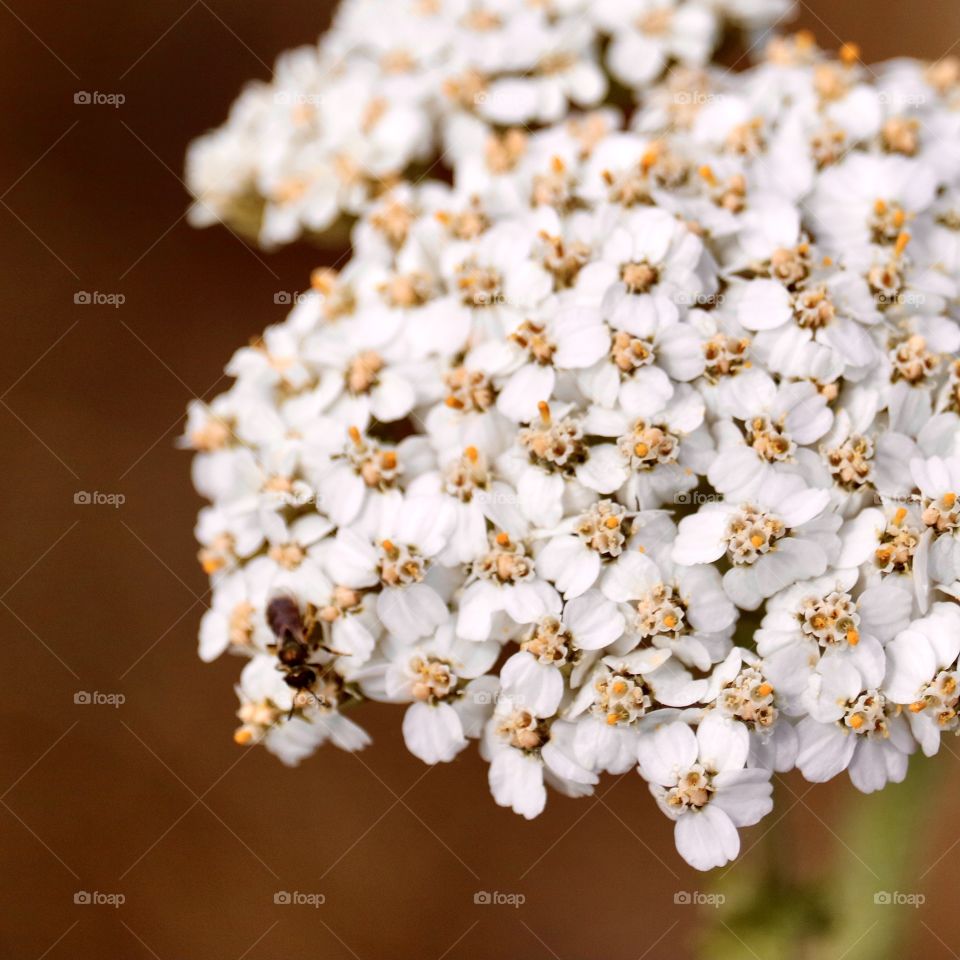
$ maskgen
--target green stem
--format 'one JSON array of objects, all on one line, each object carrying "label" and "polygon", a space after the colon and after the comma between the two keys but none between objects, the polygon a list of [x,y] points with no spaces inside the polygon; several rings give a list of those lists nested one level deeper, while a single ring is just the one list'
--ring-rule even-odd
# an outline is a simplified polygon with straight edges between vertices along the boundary
[{"label": "green stem", "polygon": [[[748,853],[745,860],[716,872],[710,890],[726,898],[719,908],[704,910],[705,930],[699,941],[697,956],[711,960],[738,960],[752,956],[765,960],[877,960],[900,958],[917,914],[910,906],[877,902],[877,895],[919,893],[919,872],[923,859],[923,836],[917,832],[918,811],[923,810],[935,782],[943,776],[943,764],[919,756],[912,759],[906,781],[865,797],[846,784],[846,814],[839,824],[823,820],[833,835],[828,859],[809,877],[797,877],[797,862],[786,827],[787,817],[768,828],[760,843],[763,849]],[[784,790],[772,816],[794,799]],[[810,827],[816,831],[821,824],[813,817]],[[746,846],[751,842],[749,832],[742,837]]]}]

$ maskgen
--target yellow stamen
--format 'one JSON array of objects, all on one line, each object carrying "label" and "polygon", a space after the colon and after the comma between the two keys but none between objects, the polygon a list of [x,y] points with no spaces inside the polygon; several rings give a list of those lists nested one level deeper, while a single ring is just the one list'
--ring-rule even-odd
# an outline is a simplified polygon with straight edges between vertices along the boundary
[{"label": "yellow stamen", "polygon": [[542,421],[545,425],[549,425],[551,422],[551,416],[549,404],[543,400],[538,403],[538,410]]},{"label": "yellow stamen", "polygon": [[757,694],[761,697],[766,697],[772,694],[774,689],[772,685],[768,683],[762,683],[757,689]]},{"label": "yellow stamen", "polygon": [[856,43],[847,42],[842,45],[838,53],[840,61],[846,66],[850,67],[860,59],[861,49]]},{"label": "yellow stamen", "polygon": [[944,504],[947,509],[952,509],[955,504],[957,500],[957,494],[953,492],[949,492],[944,495],[942,499]]},{"label": "yellow stamen", "polygon": [[764,543],[764,538],[758,534],[751,535],[750,541],[754,548],[759,549]]},{"label": "yellow stamen", "polygon": [[253,734],[248,728],[241,727],[234,732],[233,738],[235,743],[242,746],[247,745],[253,740]]},{"label": "yellow stamen", "polygon": [[712,168],[708,165],[702,165],[698,170],[699,175],[711,186],[716,186],[717,180]]},{"label": "yellow stamen", "polygon": [[898,236],[896,242],[894,253],[895,257],[900,257],[907,247],[911,239],[911,235],[907,232],[901,231]]},{"label": "yellow stamen", "polygon": [[313,270],[310,276],[311,287],[318,292],[327,295],[332,291],[336,277],[335,271],[328,268],[318,268]]},{"label": "yellow stamen", "polygon": [[859,714],[853,714],[849,719],[849,724],[852,728],[856,730],[863,726],[864,722],[864,717]]},{"label": "yellow stamen", "polygon": [[858,631],[851,627],[847,632],[846,637],[847,641],[850,646],[856,646],[860,641],[860,636]]},{"label": "yellow stamen", "polygon": [[911,712],[916,713],[922,712],[925,709],[927,705],[925,701],[916,701],[911,703],[908,708]]},{"label": "yellow stamen", "polygon": [[893,525],[900,526],[903,522],[907,515],[908,510],[904,507],[900,507],[896,512],[893,519]]},{"label": "yellow stamen", "polygon": [[356,426],[350,426],[348,429],[348,435],[355,445],[360,446],[361,444],[361,434],[359,430]]},{"label": "yellow stamen", "polygon": [[478,451],[476,447],[471,445],[466,448],[464,452],[466,458],[473,462],[477,462],[479,456]]},{"label": "yellow stamen", "polygon": [[202,568],[205,574],[210,575],[222,569],[225,564],[225,560],[221,557],[206,556],[201,561]]}]

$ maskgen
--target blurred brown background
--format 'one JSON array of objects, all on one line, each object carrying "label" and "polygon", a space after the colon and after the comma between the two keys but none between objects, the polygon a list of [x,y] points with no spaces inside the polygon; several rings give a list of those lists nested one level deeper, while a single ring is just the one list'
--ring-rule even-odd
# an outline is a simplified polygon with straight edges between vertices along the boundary
[{"label": "blurred brown background", "polygon": [[[292,772],[261,751],[233,745],[236,659],[205,666],[195,657],[195,637],[207,590],[191,534],[198,501],[189,482],[189,457],[173,447],[187,400],[222,390],[221,369],[235,347],[284,314],[273,293],[298,289],[322,258],[302,248],[262,256],[220,228],[196,233],[184,223],[183,155],[187,140],[220,122],[244,81],[265,76],[279,51],[312,40],[329,21],[330,3],[218,0],[45,4],[0,0],[0,55],[5,143],[0,163],[5,321],[0,360],[0,446],[4,461],[0,563],[2,713],[0,955],[12,958],[195,958],[233,960],[314,955],[333,958],[456,957],[686,957],[711,912],[673,903],[675,892],[710,888],[674,854],[670,828],[635,775],[602,783],[597,798],[572,802],[552,795],[545,816],[528,824],[489,800],[484,766],[472,751],[453,764],[427,770],[402,749],[398,711],[367,708],[362,718],[377,742],[358,758],[328,748]],[[828,47],[855,38],[868,61],[899,54],[938,57],[960,39],[960,7],[952,0],[859,3],[818,0],[802,7],[800,20]],[[924,891],[928,902],[911,917],[912,954],[948,958],[960,939],[953,870],[960,830],[951,797],[956,794],[955,757],[944,754],[940,785],[911,816],[888,825],[909,835],[927,871],[901,888]],[[845,781],[814,789],[793,777],[781,786],[773,818],[743,835],[748,848],[777,817],[794,836],[782,856],[812,872],[830,855],[853,882],[870,868],[870,849],[845,851],[830,833],[851,803],[868,804]],[[125,94],[122,108],[73,104],[77,90]],[[276,890],[324,894],[323,907],[274,905]],[[521,893],[523,908],[474,905],[476,891]],[[74,504],[78,490],[124,495],[122,507]],[[124,895],[122,907],[73,903],[77,891]],[[124,295],[123,306],[73,304],[78,291]],[[122,707],[74,703],[77,692],[124,695]],[[761,843],[734,870],[752,871],[765,844]],[[730,955],[759,956],[750,944]]]}]

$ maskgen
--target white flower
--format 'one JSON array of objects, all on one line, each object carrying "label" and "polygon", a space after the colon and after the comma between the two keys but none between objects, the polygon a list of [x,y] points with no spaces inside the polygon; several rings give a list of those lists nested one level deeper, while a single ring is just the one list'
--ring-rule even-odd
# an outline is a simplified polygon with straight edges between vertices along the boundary
[{"label": "white flower", "polygon": [[264,649],[273,639],[264,617],[267,594],[270,584],[270,574],[264,568],[270,564],[263,558],[257,558],[243,568],[230,573],[215,584],[210,607],[201,618],[199,655],[206,663],[215,659],[228,649],[251,653]]},{"label": "white flower", "polygon": [[602,437],[615,437],[616,443],[592,446],[588,461],[578,472],[578,478],[586,486],[601,493],[619,492],[626,504],[641,510],[653,509],[665,504],[683,502],[682,495],[697,486],[697,475],[706,472],[713,453],[713,442],[708,430],[703,429],[704,404],[698,393],[688,385],[678,385],[664,406],[654,390],[630,393],[622,399],[620,410],[608,411],[598,407],[592,407],[586,422],[588,431]]},{"label": "white flower", "polygon": [[930,575],[940,583],[949,584],[960,578],[960,472],[960,456],[943,459],[934,457],[926,460],[915,459],[910,462],[911,472],[922,497],[922,508],[921,519],[927,530],[932,531],[933,539],[930,549]]},{"label": "white flower", "polygon": [[639,769],[663,812],[676,822],[675,840],[679,854],[696,869],[706,870],[723,865],[736,857],[741,847],[737,828],[755,824],[772,809],[770,771],[745,768],[749,747],[749,734],[742,724],[712,715],[702,719],[695,734],[685,722],[673,722],[640,737],[638,749]]},{"label": "white flower", "polygon": [[623,774],[636,763],[637,741],[642,731],[676,714],[676,710],[662,708],[686,707],[694,703],[705,693],[706,680],[695,680],[666,649],[642,649],[623,655],[607,655],[588,676],[567,713],[572,718],[579,717],[574,742],[576,753],[581,763],[593,770]]},{"label": "white flower", "polygon": [[626,509],[612,500],[604,499],[592,505],[579,516],[568,518],[552,531],[553,535],[537,556],[538,569],[546,579],[551,580],[567,599],[580,596],[596,583],[604,564],[619,557],[625,548],[632,529],[632,517]]},{"label": "white flower", "polygon": [[776,385],[769,376],[759,371],[748,371],[733,380],[722,410],[739,423],[723,420],[714,427],[719,440],[717,456],[706,474],[713,487],[731,499],[748,499],[763,488],[771,475],[779,473],[798,473],[814,480],[823,472],[819,457],[810,447],[830,430],[833,418],[825,399],[810,382],[798,382]]},{"label": "white flower", "polygon": [[499,653],[499,646],[494,642],[479,644],[457,639],[451,622],[439,626],[434,636],[411,647],[401,646],[394,653],[384,678],[386,696],[393,700],[412,703],[404,715],[403,728],[404,739],[409,750],[425,763],[450,762],[467,744],[467,736],[479,737],[486,715],[492,710],[494,683],[470,684],[493,666]]},{"label": "white flower", "polygon": [[888,781],[899,782],[906,776],[908,760],[916,745],[899,707],[878,688],[866,689],[857,670],[850,663],[831,663],[827,671],[822,664],[811,679],[808,695],[810,714],[798,723],[799,748],[797,765],[804,777],[815,782],[823,782],[848,769],[853,786],[866,793],[881,789]]},{"label": "white flower", "polygon": [[[677,300],[693,306],[699,296],[712,292],[712,278],[703,263],[704,251],[702,241],[673,216],[661,209],[647,208],[625,214],[621,225],[615,227],[603,245],[600,256],[579,273],[575,290],[588,302],[600,303],[623,323],[636,325],[642,332],[656,329],[657,318],[675,316]],[[623,304],[624,299],[636,297],[640,301],[632,306]]]},{"label": "white flower", "polygon": [[238,715],[243,725],[235,732],[235,740],[241,744],[260,742],[288,766],[295,766],[329,739],[343,750],[356,751],[368,746],[371,740],[362,728],[333,708],[299,710],[297,715],[290,715],[295,706],[293,689],[285,684],[272,656],[258,655],[249,661],[242,673],[238,693],[241,703]]},{"label": "white flower", "polygon": [[755,636],[758,652],[763,658],[764,673],[775,686],[787,712],[795,716],[804,712],[800,701],[822,659],[829,659],[831,669],[834,662],[847,662],[859,673],[864,687],[878,687],[882,681],[885,665],[883,645],[909,623],[913,601],[910,593],[892,586],[874,586],[856,594],[857,570],[832,571],[817,579],[792,585],[767,600],[765,616]]},{"label": "white flower", "polygon": [[797,580],[818,576],[823,573],[839,545],[836,534],[841,519],[829,512],[829,494],[823,490],[808,489],[799,477],[774,474],[750,502],[705,504],[696,514],[682,519],[672,555],[676,563],[687,565],[713,562],[726,555],[732,566],[723,576],[723,588],[732,601],[745,610],[755,610],[763,600]]},{"label": "white flower", "polygon": [[559,711],[566,689],[563,671],[570,664],[573,674],[580,675],[592,658],[589,654],[611,646],[620,638],[624,628],[624,619],[612,603],[592,591],[567,603],[561,617],[550,615],[541,618],[521,637],[519,651],[511,656],[501,668],[500,677],[503,690],[515,703],[522,704],[537,717],[551,717]]},{"label": "white flower", "polygon": [[607,597],[619,603],[626,619],[627,635],[638,644],[649,644],[672,652],[681,662],[705,671],[727,655],[730,637],[737,621],[737,610],[725,593],[717,570],[704,565],[690,566],[673,565],[664,558],[660,564],[637,552],[629,552],[620,557],[603,578],[602,590]]},{"label": "white flower", "polygon": [[745,724],[750,736],[750,748],[747,766],[783,772],[793,769],[796,759],[798,743],[795,727],[781,714],[782,700],[778,688],[770,682],[770,675],[765,663],[749,651],[742,648],[733,648],[723,663],[712,672],[707,691],[702,700],[713,704],[722,716]]},{"label": "white flower", "polygon": [[706,5],[677,3],[673,0],[629,0],[625,3],[614,0],[598,0],[593,9],[593,15],[615,38],[608,55],[611,72],[622,82],[630,86],[638,86],[648,83],[660,74],[669,60],[674,59],[682,63],[699,63],[705,60],[715,38],[716,22]]},{"label": "white flower", "polygon": [[545,781],[570,796],[589,795],[599,778],[576,761],[573,746],[574,725],[563,720],[537,717],[507,697],[498,701],[494,715],[488,723],[483,742],[485,755],[490,763],[488,779],[492,795],[497,805],[509,807],[528,820],[542,813],[546,803]]},{"label": "white flower", "polygon": [[468,446],[460,456],[454,458],[439,471],[430,471],[422,474],[409,486],[410,498],[421,496],[443,496],[453,509],[454,523],[447,545],[437,559],[445,565],[471,563],[486,551],[488,543],[487,521],[514,536],[522,537],[528,526],[519,509],[519,496],[510,485],[498,479],[495,470],[484,455],[474,446]]},{"label": "white flower", "polygon": [[925,163],[901,156],[872,156],[854,152],[841,163],[824,172],[809,202],[809,212],[822,242],[833,250],[846,252],[851,248],[862,247],[872,242],[887,244],[895,242],[904,225],[928,207],[933,200],[937,184],[936,177]]},{"label": "white flower", "polygon": [[398,515],[383,519],[375,535],[375,541],[352,528],[341,528],[325,558],[328,573],[346,587],[362,589],[380,585],[382,589],[377,597],[377,615],[390,633],[402,641],[413,641],[431,632],[447,619],[447,606],[437,588],[431,584],[431,560],[445,548],[454,517],[442,501],[424,497],[398,506]]},{"label": "white flower", "polygon": [[913,621],[908,628],[900,632],[886,648],[887,666],[884,688],[889,699],[906,706],[911,729],[926,755],[931,756],[939,750],[941,732],[956,732],[960,726],[957,709],[960,691],[956,660],[960,650],[960,610],[955,603],[936,603],[926,617]]},{"label": "white flower", "polygon": [[461,597],[456,630],[459,636],[476,641],[483,641],[496,634],[509,634],[516,624],[529,624],[549,614],[559,614],[562,602],[556,591],[538,575],[535,563],[522,542],[513,540],[506,532],[502,531],[490,537],[488,550],[473,562],[472,579]]},{"label": "white flower", "polygon": [[[731,25],[761,31],[785,10],[785,0],[487,0],[398,0],[387,18],[381,0],[345,0],[323,43],[281,57],[272,80],[249,88],[225,125],[189,152],[194,222],[220,220],[269,246],[309,233],[332,250],[340,241],[325,229],[349,215],[351,254],[341,269],[319,267],[289,313],[230,359],[231,387],[210,402],[191,402],[181,444],[195,452],[193,482],[205,499],[195,530],[213,598],[200,626],[202,659],[229,651],[242,657],[238,743],[261,743],[292,764],[328,740],[349,751],[369,740],[346,716],[369,700],[403,704],[406,746],[426,763],[449,763],[478,738],[496,802],[531,818],[543,810],[549,785],[574,798],[591,794],[600,774],[639,769],[675,826],[681,855],[702,870],[725,863],[739,851],[738,829],[770,811],[770,775],[795,769],[816,782],[846,770],[864,792],[904,778],[914,748],[937,753],[943,732],[960,731],[960,362],[960,72],[953,62],[862,67],[852,44],[830,57],[803,35],[770,40],[763,65],[733,73],[705,59]],[[443,181],[417,177],[444,163]]]}]

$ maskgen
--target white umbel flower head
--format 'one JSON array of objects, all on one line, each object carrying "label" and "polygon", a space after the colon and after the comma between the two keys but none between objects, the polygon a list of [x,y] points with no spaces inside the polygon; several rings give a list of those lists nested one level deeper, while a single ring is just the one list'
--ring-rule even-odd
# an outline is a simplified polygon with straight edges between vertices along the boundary
[{"label": "white umbel flower head", "polygon": [[735,74],[706,61],[730,25],[759,30],[786,11],[786,0],[491,0],[398,0],[385,19],[382,0],[345,0],[326,40],[282,57],[272,81],[248,88],[225,126],[192,147],[188,163],[195,223],[221,219],[270,247],[306,234],[332,247],[347,241],[326,228],[351,217],[350,252],[341,265],[315,269],[286,319],[257,318],[263,333],[229,360],[230,388],[215,400],[191,403],[181,444],[195,451],[193,481],[205,500],[195,530],[213,595],[200,627],[200,658],[241,657],[238,744],[260,743],[292,765],[326,742],[354,751],[369,741],[351,717],[368,700],[402,705],[404,744],[423,763],[449,763],[478,740],[494,802],[531,819],[545,810],[548,787],[574,798],[590,795],[602,774],[638,770],[674,826],[679,854],[698,870],[722,866],[739,853],[739,832],[771,811],[771,775],[795,769],[813,783],[847,773],[864,793],[904,779],[911,753],[933,754],[960,725],[960,162],[960,62],[863,69],[852,46],[831,57],[805,35],[772,39],[762,63]]}]

